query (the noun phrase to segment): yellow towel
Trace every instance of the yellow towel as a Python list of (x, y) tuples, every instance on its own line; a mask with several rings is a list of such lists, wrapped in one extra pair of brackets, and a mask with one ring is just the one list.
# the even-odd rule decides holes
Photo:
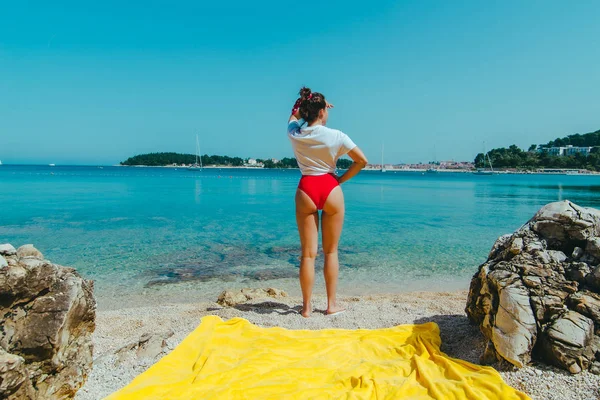
[(228, 399), (488, 399), (529, 399), (526, 395), (508, 386), (493, 368), (480, 366), (446, 356), (439, 349), (441, 342), (438, 326), (433, 322), (417, 325), (402, 325), (391, 328), (370, 330), (365, 329), (355, 330), (332, 329), (318, 330), (288, 330), (280, 327), (268, 328), (257, 327), (241, 317), (224, 321), (215, 315), (202, 318), (201, 323), (177, 348), (131, 382), (128, 386), (108, 397), (109, 400), (124, 399)]

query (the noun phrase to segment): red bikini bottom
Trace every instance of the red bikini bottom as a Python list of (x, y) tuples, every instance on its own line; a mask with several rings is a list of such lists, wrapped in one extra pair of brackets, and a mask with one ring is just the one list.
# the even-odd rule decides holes
[(298, 188), (307, 194), (318, 208), (318, 210), (322, 210), (327, 199), (332, 190), (339, 185), (337, 180), (333, 174), (325, 174), (323, 175), (303, 175), (299, 183)]

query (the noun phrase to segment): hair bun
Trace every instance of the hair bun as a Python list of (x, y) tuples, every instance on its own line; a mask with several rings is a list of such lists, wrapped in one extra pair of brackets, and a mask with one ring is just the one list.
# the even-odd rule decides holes
[(310, 88), (304, 87), (302, 87), (299, 92), (300, 98), (304, 100), (305, 98), (306, 100), (311, 93), (312, 93)]
[(327, 104), (324, 96), (320, 93), (316, 92), (312, 92), (309, 88), (303, 87), (300, 91), (300, 103), (299, 112), (302, 119), (309, 123), (313, 122), (318, 116), (321, 109), (326, 109)]

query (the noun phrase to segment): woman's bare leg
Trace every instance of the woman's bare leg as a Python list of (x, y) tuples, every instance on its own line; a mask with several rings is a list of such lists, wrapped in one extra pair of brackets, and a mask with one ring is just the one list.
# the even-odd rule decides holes
[(326, 314), (342, 311), (342, 308), (337, 305), (336, 296), (339, 269), (338, 250), (339, 241), (343, 226), (345, 209), (343, 192), (339, 186), (332, 190), (324, 206), (321, 219), (322, 231), (322, 241), (324, 256), (324, 273), (328, 302)]
[(318, 229), (319, 223), (317, 207), (307, 194), (297, 188), (295, 199), (296, 207), (296, 217), (301, 244), (301, 259), (299, 276), (303, 299), (303, 307), (301, 313), (303, 317), (309, 317), (312, 310), (311, 305), (311, 299), (314, 280), (315, 261), (317, 253), (318, 243)]

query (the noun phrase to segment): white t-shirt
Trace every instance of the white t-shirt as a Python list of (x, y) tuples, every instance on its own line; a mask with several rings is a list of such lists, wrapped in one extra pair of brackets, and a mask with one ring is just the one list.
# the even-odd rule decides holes
[(308, 127), (303, 119), (299, 120), (291, 121), (288, 126), (288, 136), (292, 144), (293, 150), (302, 175), (321, 175), (335, 172), (337, 159), (346, 154), (357, 145), (345, 134), (338, 130), (331, 129), (322, 125), (316, 125)]

